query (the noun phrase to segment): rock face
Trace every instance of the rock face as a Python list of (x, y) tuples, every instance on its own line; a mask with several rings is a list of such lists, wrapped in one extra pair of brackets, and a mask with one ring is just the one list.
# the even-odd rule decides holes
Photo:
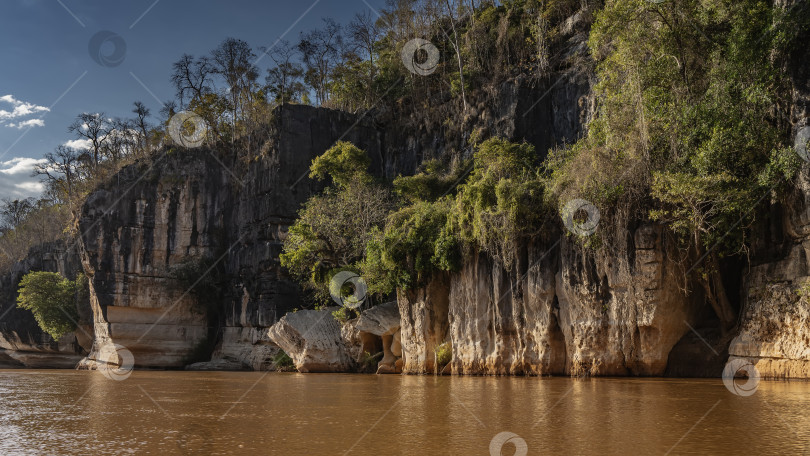
[(398, 303), (401, 320), (401, 341), (403, 365), (403, 373), (433, 373), (439, 368), (436, 364), (435, 355), (436, 348), (446, 340), (449, 329), (449, 303), (450, 281), (449, 274), (440, 274), (433, 278), (427, 286), (423, 288), (398, 292)]
[(508, 271), (485, 255), (479, 253), (468, 259), (462, 270), (453, 276), (450, 294), (450, 336), (453, 352), (451, 367), (453, 373), (464, 374), (515, 375), (538, 375), (561, 374), (565, 371), (566, 349), (558, 321), (558, 303), (555, 297), (555, 276), (558, 253), (556, 246), (530, 245), (512, 271)]
[(754, 254), (759, 263), (751, 266), (746, 282), (746, 292), (739, 332), (729, 345), (729, 360), (740, 358), (754, 364), (763, 378), (810, 378), (810, 272), (808, 261), (810, 250), (810, 183), (805, 170), (800, 176), (795, 198), (787, 210), (778, 205), (772, 208), (770, 223), (774, 226), (757, 231), (764, 234), (755, 245)]
[(341, 326), (332, 314), (339, 307), (332, 307), (321, 310), (305, 310), (289, 313), (269, 329), (269, 338), (290, 356), (299, 372), (348, 372), (353, 370), (355, 363), (350, 354), (341, 334)]
[[(751, 266), (745, 280), (740, 328), (738, 336), (732, 340), (728, 350), (729, 360), (742, 359), (754, 364), (763, 378), (810, 378), (810, 310), (808, 286), (810, 279), (810, 170), (805, 153), (802, 171), (798, 175), (794, 191), (786, 201), (772, 204), (764, 211), (759, 224), (753, 227), (754, 241), (751, 250)], [(810, 126), (810, 64), (803, 52), (797, 51), (792, 56), (785, 69), (793, 84), (791, 121), (794, 137)], [(801, 3), (795, 0), (781, 0), (776, 4), (786, 9), (795, 7)], [(802, 43), (810, 39), (810, 35), (806, 31)]]
[(396, 301), (375, 306), (362, 312), (359, 317), (342, 324), (337, 321), (332, 313), (340, 307), (333, 307), (316, 311), (312, 310), (304, 310), (288, 313), (268, 331), (269, 340), (289, 355), (300, 372), (346, 372), (359, 370), (368, 372), (387, 373), (398, 373), (402, 371), (400, 335), (400, 319)]
[[(670, 351), (695, 322), (701, 302), (699, 293), (685, 294), (678, 280), (674, 247), (658, 225), (643, 225), (624, 237), (628, 245), (618, 246), (616, 250), (625, 254), (608, 257), (596, 257), (564, 237), (553, 243), (528, 245), (509, 271), (482, 253), (468, 257), (461, 271), (451, 275), (449, 287), (441, 280), (423, 289), (400, 294), (405, 373), (430, 373), (435, 367), (430, 355), (437, 345), (446, 340), (452, 344), (451, 373), (481, 375), (663, 375)], [(448, 314), (449, 328), (445, 324), (444, 311)]]
[[(95, 342), (90, 361), (105, 345), (120, 344), (133, 354), (136, 367), (176, 367), (184, 365), (196, 347), (203, 343), (208, 335), (208, 317), (204, 307), (189, 288), (198, 277), (191, 277), (185, 282), (172, 270), (182, 264), (200, 275), (206, 270), (205, 265), (218, 247), (217, 231), (222, 209), (226, 206), (227, 193), (205, 192), (206, 187), (227, 185), (222, 171), (214, 167), (214, 161), (200, 159), (190, 154), (183, 157), (160, 156), (155, 163), (133, 165), (122, 170), (115, 185), (98, 189), (89, 196), (83, 208), (80, 223), (82, 235), (84, 269), (90, 279), (95, 328)], [(204, 158), (208, 153), (200, 151), (195, 153)]]
[[(283, 349), (301, 372), (439, 373), (438, 347), (451, 347), (452, 357), (444, 372), (471, 375), (685, 375), (692, 353), (703, 353), (701, 375), (721, 375), (714, 362), (724, 362), (724, 347), (706, 355), (703, 335), (689, 330), (709, 320), (699, 288), (682, 282), (676, 249), (659, 225), (647, 224), (610, 228), (620, 233), (609, 255), (584, 249), (565, 233), (522, 246), (513, 265), (503, 265), (481, 252), (467, 256), (459, 273), (436, 275), (424, 288), (398, 292), (396, 303), (379, 305), (341, 326), (331, 315), (332, 310), (287, 312), (302, 307), (300, 289), (283, 271), (278, 260), (284, 237), (302, 204), (322, 187), (307, 177), (311, 160), (342, 139), (369, 152), (372, 174), (388, 178), (413, 172), (425, 159), (469, 157), (469, 139), (497, 136), (533, 144), (542, 158), (550, 147), (579, 139), (594, 111), (592, 63), (585, 47), (591, 14), (584, 10), (571, 17), (560, 32), (554, 55), (561, 56), (542, 77), (518, 76), (470, 95), (470, 105), (464, 116), (440, 93), (428, 112), (390, 105), (360, 116), (307, 106), (286, 106), (276, 111), (268, 141), (227, 150), (169, 148), (153, 159), (128, 166), (86, 198), (79, 222), (81, 257), (37, 252), (0, 280), (0, 366), (70, 367), (85, 353), (83, 365), (92, 368), (100, 356), (120, 344), (132, 353), (136, 368), (274, 369), (273, 359)], [(799, 296), (810, 276), (810, 183), (804, 173), (793, 197), (784, 207), (776, 203), (756, 228), (750, 271), (741, 282), (742, 321), (727, 353), (756, 363), (762, 376), (810, 376), (810, 309), (807, 295)], [(28, 270), (55, 270), (71, 277), (81, 268), (90, 279), (90, 303), (82, 312), (82, 329), (55, 342), (41, 332), (29, 313), (14, 308), (17, 281)], [(795, 80), (793, 124), (796, 130), (808, 124), (810, 64), (800, 55), (788, 70)]]
[(399, 312), (398, 303), (394, 301), (375, 306), (363, 312), (352, 325), (357, 332), (361, 342), (361, 354), (378, 355), (382, 351), (382, 358), (377, 364), (376, 373), (401, 373), (403, 365), (400, 324), (401, 320)]
[(27, 258), (15, 264), (9, 272), (0, 276), (0, 345), (0, 365), (7, 368), (16, 367), (41, 368), (74, 368), (91, 347), (92, 341), (92, 315), (89, 302), (82, 302), (78, 309), (80, 317), (78, 330), (68, 333), (56, 341), (40, 329), (30, 311), (17, 308), (17, 291), (19, 282), (24, 275), (32, 271), (57, 272), (70, 279), (74, 279), (81, 270), (81, 264), (76, 246), (70, 250), (63, 240), (51, 243), (44, 244), (31, 249)]
[[(90, 280), (95, 342), (88, 359), (88, 366), (102, 349), (118, 343), (132, 352), (137, 367), (181, 367), (196, 362), (214, 360), (218, 366), (238, 364), (249, 369), (267, 369), (277, 349), (267, 337), (268, 329), (290, 310), (301, 306), (299, 288), (282, 271), (278, 259), (287, 227), (292, 224), (302, 203), (322, 187), (307, 177), (311, 160), (340, 140), (350, 141), (369, 153), (371, 173), (388, 178), (410, 173), (426, 158), (471, 153), (465, 145), (472, 131), (481, 137), (498, 136), (534, 144), (540, 154), (564, 140), (573, 141), (581, 134), (591, 110), (589, 61), (583, 45), (587, 37), (587, 20), (566, 29), (560, 38), (562, 63), (542, 78), (515, 77), (479, 94), (463, 119), (451, 114), (455, 103), (436, 98), (437, 106), (428, 113), (394, 106), (359, 115), (305, 106), (285, 106), (276, 111), (268, 142), (225, 150), (175, 148), (147, 162), (136, 163), (120, 171), (114, 179), (91, 194), (82, 209), (80, 221), (83, 266)], [(427, 322), (428, 326), (410, 327), (410, 335), (364, 333), (368, 344), (380, 343), (386, 370), (410, 362), (414, 371), (433, 369), (430, 357), (415, 350), (431, 350), (446, 337), (448, 298), (445, 292), (441, 321)], [(426, 319), (433, 304), (425, 303)]]
[(696, 286), (691, 286), (692, 294), (685, 293), (681, 270), (678, 266), (677, 248), (658, 225), (643, 225), (619, 239), (625, 244), (617, 246), (615, 255), (602, 257), (583, 252), (566, 241), (562, 243), (561, 267), (557, 282), (560, 322), (567, 349), (567, 360), (566, 372), (573, 375), (662, 375), (666, 368), (670, 350), (694, 324), (703, 301)]
[(219, 359), (254, 369), (266, 369), (277, 350), (267, 338), (267, 329), (289, 310), (300, 305), (298, 286), (283, 274), (278, 261), (283, 236), (303, 202), (321, 186), (307, 178), (310, 161), (340, 139), (351, 141), (369, 152), (373, 168), (381, 169), (380, 132), (355, 116), (335, 111), (304, 106), (289, 106), (277, 111), (270, 140), (258, 151), (218, 152), (202, 148), (190, 150), (174, 149), (148, 163), (139, 163), (123, 169), (113, 182), (89, 195), (80, 218), (84, 267), (90, 279), (95, 328), (95, 345), (89, 360), (105, 345), (121, 344), (133, 353), (136, 367), (182, 367), (192, 362)]

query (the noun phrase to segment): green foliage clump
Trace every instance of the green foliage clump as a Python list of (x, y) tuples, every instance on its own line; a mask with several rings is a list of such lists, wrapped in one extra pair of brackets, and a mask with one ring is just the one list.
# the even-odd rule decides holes
[(305, 285), (319, 304), (330, 301), (329, 282), (333, 274), (345, 269), (358, 270), (368, 242), (377, 230), (384, 226), (386, 217), (393, 207), (393, 199), (388, 188), (374, 181), (367, 171), (369, 160), (364, 151), (348, 143), (338, 143), (313, 161), (311, 169), (313, 177), (323, 180), (330, 179), (334, 183), (321, 194), (311, 197), (299, 212), (297, 221), (290, 227), (280, 258), (281, 263), (297, 280)]
[(507, 267), (512, 267), (519, 244), (542, 233), (547, 217), (543, 186), (533, 147), (527, 144), (515, 144), (502, 139), (490, 139), (478, 145), (471, 163), (461, 161), (452, 166), (435, 161), (426, 161), (421, 172), (413, 176), (396, 178), (390, 187), (377, 183), (365, 172), (368, 162), (354, 145), (340, 144), (312, 162), (313, 176), (322, 179), (331, 178), (334, 185), (308, 200), (285, 240), (281, 261), (283, 266), (314, 292), (317, 301), (329, 300), (327, 283), (333, 273), (343, 269), (360, 270), (371, 295), (385, 296), (397, 289), (413, 289), (424, 285), (438, 272), (460, 270), (463, 251), (485, 250)]
[(452, 359), (452, 345), (449, 341), (441, 344), (435, 348), (436, 360), (439, 369), (449, 364)]
[[(429, 162), (422, 173), (406, 178), (401, 177), (394, 181), (395, 189), (405, 200), (400, 208), (388, 217), (384, 230), (377, 231), (367, 244), (366, 256), (362, 269), (370, 289), (380, 293), (387, 293), (397, 288), (410, 289), (424, 285), (436, 272), (460, 270), (462, 253), (470, 250), (484, 250), (510, 269), (521, 242), (541, 234), (545, 220), (544, 189), (535, 164), (536, 156), (533, 147), (527, 144), (517, 144), (493, 137), (479, 145), (474, 155), (471, 173), (448, 172), (434, 162)], [(452, 187), (458, 187), (452, 195)]]
[(360, 149), (350, 142), (339, 141), (323, 154), (313, 160), (310, 170), (310, 177), (322, 181), (330, 178), (337, 188), (346, 188), (353, 185), (370, 183), (372, 179), (368, 172), (370, 160), (366, 152)]
[[(342, 324), (348, 322), (353, 316), (354, 311), (346, 307), (342, 307), (337, 310), (332, 312), (332, 315), (334, 319)], [(351, 294), (350, 293), (345, 294)]]
[(384, 352), (379, 352), (375, 354), (365, 351), (363, 354), (362, 359), (360, 363), (363, 371), (368, 372), (374, 372), (376, 371), (379, 360), (384, 356)]
[(423, 285), (436, 271), (457, 269), (458, 261), (450, 256), (458, 250), (454, 248), (439, 249), (439, 243), (445, 231), (451, 206), (450, 200), (446, 198), (436, 202), (419, 201), (400, 209), (389, 216), (384, 230), (377, 230), (366, 246), (366, 257), (361, 268), (371, 291), (375, 293), (388, 294), (397, 288), (410, 289)]
[(801, 298), (810, 299), (810, 280), (805, 280), (797, 286), (796, 291), (797, 296)]
[(86, 281), (85, 277), (81, 274), (73, 281), (63, 278), (60, 274), (51, 272), (30, 272), (21, 279), (19, 286), (17, 302), (19, 307), (32, 312), (40, 328), (51, 336), (56, 341), (65, 334), (74, 330), (78, 321), (77, 301), (80, 290), (84, 288)]
[(482, 143), (475, 152), (473, 170), (469, 177), (460, 187), (454, 200), (449, 222), (451, 231), (463, 243), (485, 251), (507, 268), (511, 268), (520, 243), (540, 234), (548, 214), (544, 201), (545, 187), (535, 163), (536, 157), (533, 146), (525, 143), (517, 144), (498, 138), (492, 138)]
[(273, 366), (277, 371), (290, 371), (295, 369), (295, 365), (293, 360), (287, 353), (280, 349), (271, 359)]
[(599, 107), (586, 136), (571, 147), (554, 153), (548, 163), (548, 187), (561, 204), (574, 198), (588, 199), (602, 210), (603, 223), (622, 227), (630, 219), (652, 218), (669, 226), (682, 239), (685, 249), (706, 260), (696, 269), (709, 301), (727, 328), (737, 315), (730, 307), (718, 269), (721, 258), (746, 252), (748, 230), (757, 214), (756, 205), (766, 197), (788, 187), (802, 163), (791, 148), (789, 114), (779, 110), (790, 105), (789, 77), (783, 70), (796, 37), (808, 31), (808, 20), (783, 20), (780, 8), (765, 0), (657, 2), (642, 0), (611, 0), (597, 14), (588, 45), (597, 61), (598, 85), (594, 88)]
[(397, 176), (393, 181), (393, 188), (396, 195), (404, 202), (413, 203), (424, 201), (432, 202), (450, 194), (453, 194), (459, 184), (470, 170), (471, 164), (464, 161), (452, 167), (436, 159), (428, 160), (421, 165), (422, 171), (412, 176)]

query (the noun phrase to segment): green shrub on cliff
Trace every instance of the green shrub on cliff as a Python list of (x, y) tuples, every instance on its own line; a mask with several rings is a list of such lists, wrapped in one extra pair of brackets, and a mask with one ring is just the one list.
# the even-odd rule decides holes
[(350, 143), (340, 142), (312, 161), (311, 176), (320, 180), (330, 180), (333, 184), (325, 189), (323, 193), (311, 197), (299, 212), (297, 220), (289, 229), (280, 258), (282, 265), (314, 294), (316, 300), (322, 303), (331, 300), (328, 285), (332, 274), (342, 269), (358, 269), (359, 262), (363, 259), (366, 245), (375, 231), (384, 225), (386, 217), (393, 207), (393, 201), (389, 188), (376, 182), (367, 171), (369, 160), (365, 153)]
[(366, 258), (361, 267), (363, 275), (371, 290), (376, 293), (387, 294), (398, 288), (409, 289), (424, 285), (435, 271), (453, 268), (457, 263), (448, 258), (455, 250), (444, 251), (437, 248), (452, 208), (450, 199), (446, 198), (436, 202), (419, 201), (404, 207), (388, 216), (384, 230), (377, 230), (366, 246)]
[(78, 320), (77, 301), (79, 292), (84, 289), (85, 279), (81, 273), (74, 281), (68, 280), (57, 273), (47, 272), (30, 272), (21, 279), (19, 286), (18, 307), (28, 310), (32, 312), (40, 328), (57, 340), (65, 334), (75, 329)]
[(370, 160), (366, 152), (347, 141), (337, 141), (332, 147), (312, 161), (309, 176), (320, 181), (331, 181), (334, 187), (341, 188), (358, 185), (368, 185), (374, 180), (368, 172)]
[(450, 341), (442, 343), (435, 348), (435, 352), (437, 367), (441, 369), (452, 361), (452, 345)]
[(492, 138), (477, 146), (473, 158), (472, 171), (464, 177), (456, 178), (459, 174), (431, 164), (421, 173), (411, 177), (401, 177), (394, 181), (396, 191), (403, 199), (401, 208), (388, 217), (384, 230), (378, 230), (367, 244), (366, 258), (362, 266), (363, 274), (371, 289), (381, 293), (390, 292), (397, 288), (410, 289), (425, 285), (435, 272), (460, 270), (462, 254), (474, 250), (484, 250), (507, 268), (511, 268), (522, 242), (541, 234), (549, 214), (544, 201), (544, 187), (538, 173), (534, 148), (530, 145), (512, 143), (504, 139)]
[(719, 271), (722, 257), (746, 253), (748, 244), (748, 230), (757, 214), (756, 205), (776, 191), (786, 188), (801, 163), (791, 149), (789, 114), (781, 107), (790, 106), (789, 76), (784, 70), (789, 49), (807, 26), (807, 8), (795, 8), (788, 15), (803, 16), (806, 20), (786, 20), (780, 8), (765, 0), (656, 2), (644, 0), (611, 0), (598, 12), (590, 37), (590, 50), (597, 62), (598, 83), (594, 89), (599, 107), (586, 136), (571, 148), (553, 154), (549, 163), (549, 186), (562, 204), (574, 198), (586, 198), (600, 208), (604, 225), (616, 227), (647, 217), (666, 223), (701, 262), (694, 270), (725, 330), (736, 320)]
[(486, 251), (507, 268), (511, 268), (521, 243), (541, 234), (550, 214), (544, 201), (545, 195), (534, 147), (494, 138), (477, 145), (470, 167), (463, 161), (450, 166), (434, 161), (426, 161), (421, 172), (413, 176), (398, 177), (389, 185), (376, 182), (366, 171), (369, 161), (363, 151), (348, 143), (340, 143), (313, 161), (311, 176), (334, 183), (321, 194), (310, 197), (285, 240), (281, 263), (296, 278), (314, 292), (319, 301), (329, 300), (327, 284), (332, 273), (342, 268), (360, 269), (371, 294), (384, 296), (398, 289), (411, 289), (425, 285), (436, 272), (459, 270), (463, 253), (475, 250)]
[(469, 178), (459, 187), (449, 218), (449, 233), (453, 233), (459, 241), (474, 249), (485, 251), (507, 268), (511, 268), (522, 242), (541, 234), (545, 221), (550, 218), (545, 203), (545, 188), (539, 174), (534, 147), (526, 143), (519, 144), (498, 138), (492, 138), (479, 145), (474, 154), (474, 166)]

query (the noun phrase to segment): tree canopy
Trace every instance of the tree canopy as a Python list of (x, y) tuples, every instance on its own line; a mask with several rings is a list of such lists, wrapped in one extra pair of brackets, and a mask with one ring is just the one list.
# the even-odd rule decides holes
[(80, 274), (75, 281), (68, 280), (57, 273), (49, 272), (30, 272), (21, 279), (19, 286), (18, 307), (31, 311), (41, 329), (57, 340), (67, 333), (74, 330), (78, 321), (77, 302), (79, 292), (84, 288), (84, 276)]

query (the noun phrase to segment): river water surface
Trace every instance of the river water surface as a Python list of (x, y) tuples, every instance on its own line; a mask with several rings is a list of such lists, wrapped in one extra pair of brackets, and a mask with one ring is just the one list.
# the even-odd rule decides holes
[(500, 454), (555, 454), (806, 454), (810, 437), (810, 382), (761, 382), (753, 395), (745, 397), (730, 393), (721, 380), (520, 378), (387, 376), (324, 374), (160, 372), (137, 371), (124, 381), (113, 381), (94, 371), (21, 371), (0, 371), (0, 454), (268, 454), (291, 455), (477, 455)]

